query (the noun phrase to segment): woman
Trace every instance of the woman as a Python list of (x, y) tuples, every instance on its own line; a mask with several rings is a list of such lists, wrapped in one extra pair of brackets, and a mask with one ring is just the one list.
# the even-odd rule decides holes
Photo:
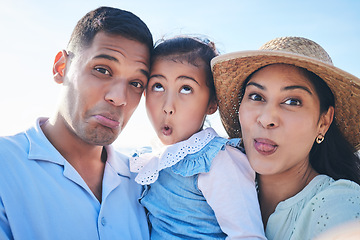
[(355, 151), (360, 149), (360, 79), (333, 66), (331, 59), (324, 49), (316, 43), (308, 39), (296, 37), (276, 38), (262, 46), (260, 50), (239, 52), (223, 55), (213, 59), (212, 64), (219, 104), (219, 109), (223, 124), (230, 137), (242, 137), (246, 154), (252, 167), (257, 173), (258, 193), (267, 239), (312, 239), (326, 230), (352, 220), (360, 221), (360, 161)]

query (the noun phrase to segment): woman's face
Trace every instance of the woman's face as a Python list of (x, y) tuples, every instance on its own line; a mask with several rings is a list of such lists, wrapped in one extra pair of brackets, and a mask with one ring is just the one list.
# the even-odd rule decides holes
[(312, 84), (305, 76), (300, 69), (291, 65), (279, 64), (275, 64), (264, 67), (254, 74), (248, 83), (245, 89), (245, 93), (239, 108), (239, 117), (245, 149), (251, 165), (255, 171), (262, 175), (272, 175), (281, 174), (290, 171), (294, 171), (298, 172), (310, 166), (309, 161), (309, 153), (315, 140), (319, 133), (325, 134), (323, 121), (323, 117), (320, 118), (320, 105), (318, 97)]

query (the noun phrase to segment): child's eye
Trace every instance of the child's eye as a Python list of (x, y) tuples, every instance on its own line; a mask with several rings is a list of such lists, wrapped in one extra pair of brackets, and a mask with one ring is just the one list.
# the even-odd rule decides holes
[(109, 70), (105, 69), (107, 68), (99, 67), (95, 67), (95, 70), (100, 73), (106, 75), (111, 75)]
[(159, 83), (155, 83), (152, 87), (152, 90), (156, 92), (160, 92), (164, 91), (164, 90), (163, 86)]
[(188, 94), (192, 93), (192, 88), (189, 86), (183, 86), (180, 91), (180, 93), (184, 94)]
[(250, 94), (249, 97), (250, 100), (257, 101), (263, 101), (264, 100), (262, 96), (258, 94), (254, 93), (255, 94)]
[(299, 106), (301, 105), (301, 101), (297, 99), (289, 98), (291, 99), (286, 99), (288, 100), (284, 101), (284, 104), (289, 105), (295, 106)]

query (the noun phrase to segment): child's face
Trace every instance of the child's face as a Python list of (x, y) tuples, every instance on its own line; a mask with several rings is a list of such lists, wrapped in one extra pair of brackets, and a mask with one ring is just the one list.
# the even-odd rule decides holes
[(210, 94), (208, 86), (206, 84), (206, 75), (203, 67), (196, 67), (190, 64), (186, 63), (175, 62), (170, 60), (157, 60), (153, 65), (151, 71), (150, 78), (146, 92), (146, 107), (149, 118), (160, 140), (166, 145), (170, 145), (187, 139), (197, 132), (201, 130), (205, 119), (206, 115), (214, 113), (218, 107), (214, 101), (209, 102)]

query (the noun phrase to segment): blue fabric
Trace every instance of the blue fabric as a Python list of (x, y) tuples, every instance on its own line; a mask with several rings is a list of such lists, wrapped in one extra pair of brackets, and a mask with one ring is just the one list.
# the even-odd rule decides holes
[(189, 155), (187, 155), (184, 159), (173, 166), (171, 168), (174, 173), (179, 174), (183, 176), (191, 176), (196, 174), (201, 173), (209, 172), (212, 161), (219, 152), (220, 150), (224, 150), (226, 145), (234, 146), (235, 148), (239, 144), (240, 140), (239, 138), (231, 139), (227, 139), (219, 137), (215, 137), (215, 138), (202, 148), (199, 152)]
[(68, 240), (127, 239), (148, 239), (149, 235), (145, 213), (143, 208), (137, 201), (141, 193), (141, 187), (133, 181), (134, 176), (129, 172), (127, 157), (117, 152), (111, 147), (106, 147), (108, 156), (103, 179), (103, 197), (101, 205), (77, 172), (61, 155), (51, 144), (44, 135), (38, 123), (34, 128), (14, 136), (0, 138), (0, 239), (13, 239), (20, 240), (25, 239), (48, 240), (64, 239)]
[(171, 167), (161, 170), (157, 181), (147, 186), (140, 201), (143, 206), (147, 208), (149, 212), (148, 217), (152, 226), (151, 233), (151, 239), (155, 240), (160, 239), (225, 239), (226, 235), (221, 230), (213, 211), (197, 186), (198, 173), (209, 172), (212, 161), (219, 151), (224, 150), (226, 145), (231, 145), (235, 146), (239, 143), (240, 139), (234, 139), (230, 140), (218, 137), (215, 137), (198, 152), (187, 156), (182, 160)]

